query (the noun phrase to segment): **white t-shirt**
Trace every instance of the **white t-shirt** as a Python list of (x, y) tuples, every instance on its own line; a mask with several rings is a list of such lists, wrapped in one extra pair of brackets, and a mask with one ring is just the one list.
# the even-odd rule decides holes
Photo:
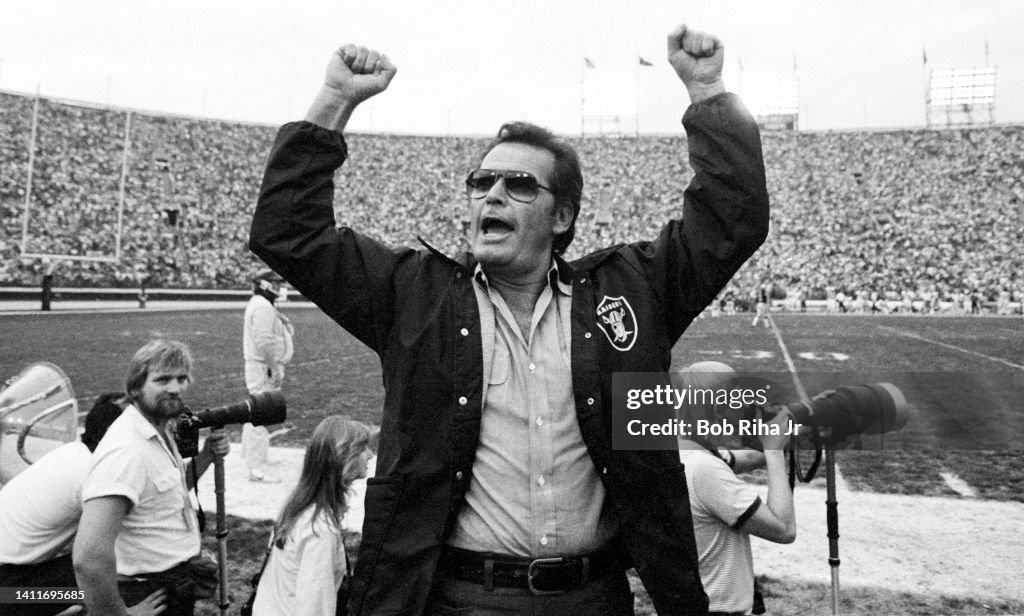
[(25, 565), (45, 562), (70, 552), (82, 512), (80, 494), (92, 454), (83, 443), (77, 441), (65, 444), (51, 451), (21, 472), (0, 489), (0, 564), (14, 564)]
[(755, 489), (737, 477), (724, 461), (704, 450), (680, 450), (680, 459), (684, 463), (702, 583), (710, 601), (709, 611), (732, 612), (748, 612), (753, 606), (754, 575), (749, 535), (737, 529), (762, 505), (760, 497)]
[(123, 496), (133, 503), (124, 519), (115, 543), (117, 574), (134, 575), (164, 571), (195, 556), (200, 550), (200, 537), (197, 518), (189, 499), (184, 472), (185, 467), (172, 438), (169, 446), (156, 428), (131, 404), (110, 427), (95, 451), (82, 491), (83, 502), (104, 496)]
[(337, 593), (346, 572), (345, 549), (340, 531), (326, 521), (323, 511), (313, 522), (311, 506), (300, 514), (287, 539), (284, 548), (274, 547), (259, 582), (252, 614), (260, 616), (331, 616), (335, 614)]

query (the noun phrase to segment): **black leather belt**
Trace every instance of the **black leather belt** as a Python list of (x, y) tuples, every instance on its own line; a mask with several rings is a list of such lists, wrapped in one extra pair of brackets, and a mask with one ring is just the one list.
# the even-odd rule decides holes
[(477, 552), (446, 546), (442, 553), (439, 564), (439, 572), (452, 578), (483, 585), (486, 591), (498, 587), (525, 588), (538, 595), (559, 593), (582, 587), (589, 581), (609, 573), (629, 569), (628, 561), (616, 547), (607, 547), (595, 553), (580, 556), (531, 559), (491, 553)]

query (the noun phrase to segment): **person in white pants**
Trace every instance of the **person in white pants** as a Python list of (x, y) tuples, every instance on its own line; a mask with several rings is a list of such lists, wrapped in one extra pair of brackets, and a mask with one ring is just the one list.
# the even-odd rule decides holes
[[(280, 391), (284, 378), (285, 366), (293, 356), (293, 325), (275, 306), (275, 301), (284, 296), (283, 279), (271, 270), (265, 270), (254, 277), (253, 294), (247, 305), (244, 320), (243, 347), (245, 366), (245, 381), (249, 394), (257, 394), (269, 391)], [(270, 434), (267, 428), (245, 423), (242, 432), (242, 451), (249, 473), (249, 481), (278, 482), (278, 478), (268, 475), (265, 469), (269, 461)]]

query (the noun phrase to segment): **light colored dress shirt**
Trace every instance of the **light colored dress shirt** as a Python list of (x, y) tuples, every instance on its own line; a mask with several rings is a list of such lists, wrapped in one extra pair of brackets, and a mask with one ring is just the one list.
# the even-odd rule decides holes
[(579, 429), (572, 389), (570, 314), (573, 289), (559, 280), (556, 265), (548, 272), (548, 281), (535, 306), (530, 328), (525, 337), (502, 296), (488, 284), (483, 271), (477, 267), (475, 289), (480, 310), (485, 383), (480, 438), (465, 505), (460, 513), (449, 544), (464, 549), (527, 557), (581, 555), (602, 548), (616, 533), (616, 525), (605, 507), (606, 492), (598, 477)]

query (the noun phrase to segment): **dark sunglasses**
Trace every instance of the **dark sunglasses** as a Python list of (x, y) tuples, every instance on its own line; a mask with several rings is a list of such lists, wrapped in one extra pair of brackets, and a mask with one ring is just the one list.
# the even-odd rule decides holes
[(523, 171), (502, 171), (486, 169), (477, 169), (469, 173), (466, 179), (466, 191), (468, 196), (473, 199), (484, 198), (499, 179), (503, 181), (505, 191), (514, 200), (525, 203), (533, 202), (538, 196), (540, 188), (553, 193), (551, 189), (540, 184), (534, 175)]

